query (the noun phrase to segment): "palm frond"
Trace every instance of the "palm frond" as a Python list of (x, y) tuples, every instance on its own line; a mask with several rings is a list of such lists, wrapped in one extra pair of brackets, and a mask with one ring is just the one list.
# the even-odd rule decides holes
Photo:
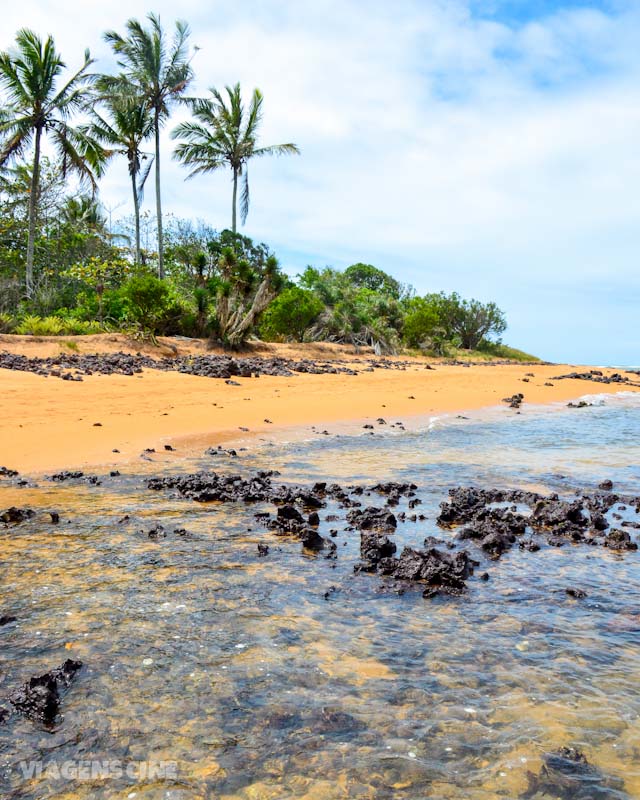
[(147, 162), (144, 168), (138, 168), (138, 180), (136, 186), (137, 197), (139, 202), (142, 202), (144, 195), (144, 187), (149, 175), (154, 162), (154, 156), (147, 156)]
[(284, 143), (286, 144), (273, 145), (254, 149), (252, 155), (256, 157), (260, 157), (272, 155), (278, 156), (283, 155), (300, 154), (300, 150), (298, 146), (292, 143)]

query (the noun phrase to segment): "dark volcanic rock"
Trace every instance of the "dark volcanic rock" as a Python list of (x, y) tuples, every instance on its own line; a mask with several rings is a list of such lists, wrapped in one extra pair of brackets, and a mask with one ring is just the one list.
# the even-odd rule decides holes
[(627, 532), (619, 529), (613, 528), (606, 536), (604, 542), (604, 546), (610, 549), (623, 551), (626, 550), (638, 550), (638, 545), (634, 542), (633, 542)]
[(472, 522), (460, 531), (459, 538), (477, 540), (481, 548), (493, 557), (497, 558), (512, 547), (518, 537), (522, 536), (526, 532), (527, 522), (526, 518), (509, 510), (500, 508), (485, 508), (478, 511)]
[(536, 797), (547, 797), (562, 800), (624, 800), (629, 797), (623, 790), (623, 780), (604, 775), (600, 770), (589, 763), (583, 753), (571, 747), (562, 747), (556, 752), (548, 753), (543, 756), (543, 764), (538, 775), (528, 772), (527, 776), (529, 784), (527, 790), (520, 796), (524, 800)]
[(64, 482), (68, 480), (80, 480), (91, 485), (100, 485), (101, 483), (98, 476), (94, 475), (86, 475), (81, 471), (69, 471), (65, 470), (54, 474), (48, 477), (48, 479), (54, 482)]
[(31, 358), (2, 351), (0, 355), (0, 368), (27, 372), (69, 380), (82, 380), (82, 375), (108, 375), (117, 374), (129, 376), (139, 374), (145, 369), (164, 371), (173, 371), (206, 378), (224, 379), (228, 385), (237, 386), (242, 385), (232, 378), (256, 378), (262, 375), (287, 378), (295, 373), (357, 375), (359, 371), (379, 369), (405, 369), (408, 362), (376, 359), (324, 362), (308, 359), (294, 360), (276, 357), (267, 358), (251, 356), (247, 357), (235, 357), (224, 355), (203, 355), (156, 359), (140, 354), (133, 355), (121, 352), (97, 354), (63, 354), (46, 358)]
[(375, 532), (363, 532), (361, 534), (361, 542), (360, 551), (362, 563), (356, 566), (356, 571), (372, 572), (376, 570), (379, 563), (382, 559), (392, 557), (396, 552), (397, 548), (395, 543), (386, 536)]
[(37, 677), (33, 677), (21, 688), (9, 696), (8, 700), (18, 712), (26, 716), (33, 721), (41, 723), (48, 727), (54, 726), (59, 714), (62, 692), (69, 687), (75, 676), (82, 666), (82, 662), (69, 659), (59, 667)]
[[(640, 385), (636, 380), (635, 383), (632, 379), (619, 373), (614, 373), (610, 376), (606, 376), (599, 370), (590, 370), (589, 372), (579, 373), (571, 373), (557, 376), (551, 380), (575, 379), (607, 384), (625, 384), (637, 386)], [(634, 377), (638, 377), (637, 373), (632, 373)]]
[(214, 472), (204, 472), (181, 476), (170, 476), (159, 478), (153, 478), (148, 481), (147, 487), (152, 490), (162, 490), (175, 489), (183, 496), (199, 502), (210, 502), (214, 501), (225, 502), (253, 502), (281, 500), (283, 502), (292, 499), (291, 492), (287, 492), (284, 487), (276, 488), (271, 481), (271, 476), (278, 473), (270, 472), (259, 472), (254, 476), (247, 479), (237, 475), (220, 475)]
[(517, 393), (510, 397), (502, 399), (506, 403), (512, 408), (519, 409), (524, 399), (524, 395), (521, 393)]
[(300, 539), (305, 548), (312, 550), (319, 550), (324, 548), (326, 540), (313, 528), (306, 528), (301, 532)]
[(314, 528), (305, 528), (299, 536), (304, 548), (313, 551), (317, 551), (324, 550), (328, 551), (327, 558), (336, 558), (337, 545), (334, 542), (319, 535), (319, 533)]
[(474, 567), (479, 563), (472, 560), (464, 550), (452, 555), (433, 548), (421, 551), (405, 546), (399, 558), (391, 557), (381, 560), (378, 566), (378, 571), (399, 581), (422, 582), (428, 584), (423, 592), (423, 597), (431, 597), (439, 593), (454, 595), (463, 594), (466, 590), (465, 580), (472, 574)]
[(301, 513), (294, 507), (289, 505), (278, 507), (277, 514), (278, 519), (288, 520), (292, 520), (300, 523), (304, 523), (304, 519)]
[(365, 509), (353, 509), (347, 515), (347, 522), (362, 530), (369, 530), (373, 529), (380, 530), (395, 530), (397, 526), (397, 519), (389, 510), (384, 508), (369, 507)]
[(26, 508), (22, 509), (15, 507), (10, 507), (10, 508), (1, 513), (0, 514), (0, 520), (7, 525), (10, 524), (19, 524), (35, 516), (35, 512), (31, 509)]
[(488, 496), (486, 492), (472, 488), (460, 488), (449, 490), (449, 501), (441, 504), (441, 511), (437, 519), (437, 524), (442, 527), (449, 527), (473, 521), (480, 512), (484, 510), (487, 504), (494, 501), (493, 496)]

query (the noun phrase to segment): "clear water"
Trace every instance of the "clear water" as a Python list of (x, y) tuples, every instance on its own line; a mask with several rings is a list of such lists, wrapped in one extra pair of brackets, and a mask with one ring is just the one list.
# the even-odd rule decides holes
[[(581, 749), (592, 764), (624, 784), (601, 797), (640, 798), (640, 555), (579, 546), (548, 547), (535, 554), (513, 549), (497, 562), (484, 562), (490, 581), (470, 580), (467, 597), (424, 600), (419, 591), (398, 595), (377, 576), (353, 574), (360, 536), (338, 523), (322, 523), (339, 529), (337, 561), (302, 553), (300, 544), (263, 531), (252, 516), (264, 506), (202, 505), (144, 489), (146, 473), (204, 468), (240, 473), (278, 467), (284, 482), (410, 480), (418, 484), (426, 521), (398, 526), (396, 543), (420, 546), (425, 535), (449, 536), (433, 523), (439, 506), (452, 486), (520, 487), (569, 495), (610, 478), (620, 493), (640, 494), (640, 404), (637, 396), (620, 395), (590, 409), (505, 409), (427, 421), (401, 433), (380, 425), (372, 436), (344, 428), (329, 438), (302, 431), (268, 442), (254, 442), (235, 460), (197, 458), (142, 466), (94, 487), (43, 482), (28, 488), (0, 487), (0, 507), (29, 505), (40, 512), (33, 521), (0, 533), (0, 613), (15, 614), (19, 622), (0, 628), (0, 699), (26, 680), (72, 657), (84, 661), (84, 670), (63, 701), (64, 721), (51, 733), (16, 715), (0, 728), (0, 798), (138, 798), (142, 800), (204, 798), (231, 800), (379, 798), (518, 798), (528, 790), (527, 772), (538, 773), (545, 753), (566, 745)], [(54, 766), (77, 761), (175, 762), (176, 774), (168, 777), (56, 775)], [(35, 760), (54, 768), (28, 778), (19, 764)], [(158, 521), (170, 531), (167, 538), (152, 542), (145, 532)], [(583, 588), (589, 596), (578, 602), (564, 594), (567, 586)], [(51, 526), (44, 511), (59, 509), (62, 524)], [(269, 557), (258, 558), (257, 543), (270, 545)], [(189, 537), (173, 536), (173, 527), (186, 527)]]

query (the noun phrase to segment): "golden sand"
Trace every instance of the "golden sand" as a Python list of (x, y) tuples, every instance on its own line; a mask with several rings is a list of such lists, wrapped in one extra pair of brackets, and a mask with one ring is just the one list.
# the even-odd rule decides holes
[[(167, 442), (182, 448), (175, 456), (183, 455), (188, 447), (203, 442), (222, 442), (238, 435), (240, 426), (256, 434), (288, 426), (323, 425), (338, 421), (371, 421), (379, 417), (407, 420), (413, 416), (470, 410), (499, 405), (503, 398), (522, 391), (527, 405), (570, 401), (588, 393), (615, 393), (626, 387), (573, 380), (558, 381), (546, 386), (557, 375), (587, 368), (564, 365), (511, 365), (447, 366), (431, 362), (435, 368), (427, 371), (425, 359), (403, 359), (411, 362), (406, 370), (377, 370), (352, 376), (297, 374), (291, 377), (266, 377), (239, 380), (240, 386), (229, 386), (222, 380), (149, 370), (138, 376), (85, 376), (81, 383), (9, 370), (0, 370), (3, 411), (0, 421), (0, 464), (26, 473), (63, 468), (116, 465), (138, 458), (146, 447), (161, 451)], [(251, 354), (349, 360), (355, 357), (352, 351), (329, 346), (294, 347), (270, 345)], [(33, 356), (57, 354), (67, 346), (60, 341), (1, 336), (0, 348)], [(139, 349), (139, 343), (128, 343), (120, 336), (76, 337), (80, 353)], [(190, 351), (204, 352), (204, 346), (197, 342)], [(167, 355), (169, 346), (165, 343), (157, 355)], [(527, 373), (535, 374), (524, 383)]]

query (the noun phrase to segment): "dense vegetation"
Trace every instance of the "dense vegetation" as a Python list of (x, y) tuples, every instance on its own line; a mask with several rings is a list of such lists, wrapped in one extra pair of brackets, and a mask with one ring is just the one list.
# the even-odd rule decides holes
[[(114, 51), (113, 71), (99, 75), (87, 50), (79, 70), (70, 73), (50, 37), (43, 41), (34, 31), (19, 30), (14, 47), (0, 57), (0, 332), (51, 335), (121, 329), (145, 335), (207, 336), (235, 348), (256, 334), (267, 341), (327, 341), (373, 347), (379, 352), (393, 352), (405, 347), (444, 356), (455, 347), (513, 356), (498, 341), (507, 324), (498, 306), (437, 292), (418, 298), (413, 290), (372, 265), (358, 263), (343, 271), (308, 267), (293, 282), (281, 269), (273, 251), (237, 232), (238, 205), (243, 225), (249, 210), (248, 160), (300, 152), (294, 143), (263, 146), (258, 140), (263, 107), (263, 96), (256, 88), (245, 106), (240, 85), (211, 90), (207, 99), (187, 96), (194, 75), (188, 25), (177, 21), (170, 36), (151, 13), (145, 21), (129, 20), (122, 35), (112, 30), (103, 35)], [(232, 175), (231, 229), (216, 230), (204, 224), (162, 215), (160, 132), (178, 102), (189, 106), (193, 120), (181, 123), (170, 133), (177, 142), (173, 156), (189, 170), (187, 177), (226, 168)], [(130, 180), (131, 216), (111, 224), (98, 200), (99, 182), (110, 159), (120, 158)], [(144, 187), (152, 170), (155, 174), (155, 216), (141, 212)]]

